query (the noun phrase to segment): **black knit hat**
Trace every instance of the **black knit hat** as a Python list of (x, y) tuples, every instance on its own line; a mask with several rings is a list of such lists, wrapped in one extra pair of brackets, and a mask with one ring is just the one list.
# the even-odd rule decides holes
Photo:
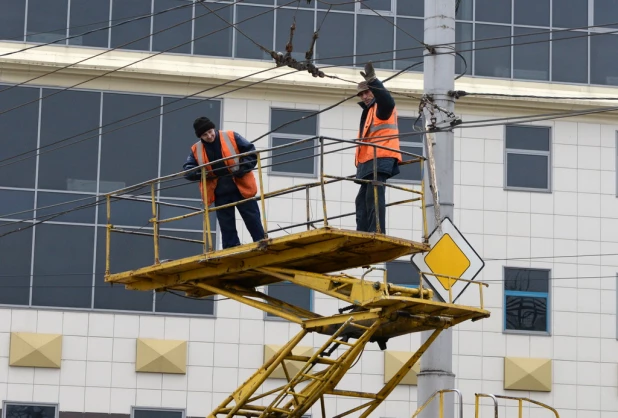
[(211, 120), (206, 117), (199, 117), (194, 121), (193, 125), (195, 132), (196, 135), (199, 139), (206, 132), (211, 129), (215, 129), (215, 125)]

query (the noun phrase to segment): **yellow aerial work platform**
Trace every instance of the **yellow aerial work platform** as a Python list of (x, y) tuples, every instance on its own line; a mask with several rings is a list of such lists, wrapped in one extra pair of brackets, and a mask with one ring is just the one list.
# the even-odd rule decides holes
[[(168, 176), (108, 194), (107, 261), (105, 280), (110, 283), (123, 284), (129, 289), (145, 291), (183, 291), (189, 296), (197, 298), (220, 295), (299, 324), (302, 330), (212, 412), (209, 417), (300, 417), (319, 401), (323, 418), (334, 418), (325, 409), (324, 395), (358, 398), (364, 401), (358, 406), (336, 416), (341, 417), (357, 412), (363, 417), (369, 416), (401, 381), (442, 330), (467, 320), (476, 320), (488, 317), (490, 313), (483, 308), (482, 283), (477, 283), (480, 290), (480, 302), (478, 307), (433, 301), (433, 291), (424, 286), (424, 273), (420, 274), (420, 287), (412, 288), (390, 284), (385, 272), (381, 280), (369, 280), (366, 275), (375, 268), (370, 268), (360, 277), (354, 277), (341, 271), (376, 264), (430, 250), (427, 244), (385, 235), (333, 228), (328, 221), (345, 215), (328, 217), (324, 189), (333, 182), (352, 181), (350, 177), (329, 176), (323, 173), (324, 143), (328, 138), (320, 137), (322, 168), (319, 181), (269, 193), (263, 192), (255, 199), (261, 202), (263, 215), (267, 198), (295, 192), (305, 192), (308, 200), (310, 187), (321, 188), (323, 217), (320, 221), (311, 220), (307, 210), (307, 230), (218, 251), (213, 251), (208, 213), (221, 208), (211, 208), (168, 219), (159, 219), (159, 206), (167, 204), (156, 199), (157, 184), (178, 176)], [(109, 258), (112, 232), (131, 232), (115, 227), (111, 222), (111, 207), (114, 200), (128, 198), (127, 193), (144, 187), (151, 187), (152, 219), (154, 246), (154, 264), (129, 271), (111, 273)], [(383, 350), (389, 338), (432, 329), (432, 334), (380, 391), (373, 393), (350, 391), (338, 388), (338, 384), (362, 353), (367, 343), (376, 341)], [(164, 262), (159, 261), (159, 239), (168, 238), (159, 233), (160, 224), (184, 219), (190, 216), (202, 216), (204, 221), (204, 241), (185, 240), (205, 245), (203, 254)], [(258, 287), (284, 281), (293, 283), (345, 302), (349, 306), (333, 316), (323, 316), (285, 302), (260, 291)], [(313, 355), (296, 355), (292, 352), (306, 334), (313, 332), (329, 336)], [(263, 383), (280, 366), (286, 375), (286, 383), (272, 390), (264, 390)], [(423, 191), (407, 189), (386, 183), (385, 186), (413, 193), (417, 197), (388, 205), (418, 201), (425, 216)], [(261, 153), (265, 151), (258, 151), (258, 177), (262, 186), (262, 168)], [(288, 366), (290, 361), (302, 364), (294, 374)], [(422, 161), (422, 157), (406, 153), (412, 157), (411, 163)], [(324, 222), (320, 228), (310, 229), (317, 222)], [(207, 178), (205, 166), (201, 168), (203, 179)], [(368, 182), (374, 187), (381, 185), (374, 180)], [(427, 237), (425, 218), (423, 235)], [(265, 215), (263, 228), (268, 231)]]

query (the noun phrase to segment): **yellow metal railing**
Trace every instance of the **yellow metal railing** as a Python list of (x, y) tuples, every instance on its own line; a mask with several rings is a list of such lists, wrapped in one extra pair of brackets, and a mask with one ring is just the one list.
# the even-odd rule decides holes
[[(326, 196), (326, 187), (331, 184), (341, 182), (365, 183), (373, 187), (377, 206), (377, 188), (381, 186), (409, 193), (416, 197), (385, 204), (386, 207), (416, 202), (420, 202), (423, 220), (423, 236), (426, 243), (428, 238), (423, 179), (419, 190), (377, 181), (377, 149), (396, 151), (409, 158), (399, 165), (420, 163), (426, 159), (421, 156), (401, 150), (396, 150), (374, 143), (355, 141), (319, 136), (304, 139), (283, 145), (236, 155), (205, 164), (193, 169), (157, 178), (115, 191), (106, 194), (107, 221), (106, 242), (106, 274), (110, 273), (111, 232), (148, 236), (153, 237), (154, 257), (154, 264), (160, 263), (160, 238), (202, 244), (204, 254), (215, 250), (212, 240), (213, 229), (210, 220), (210, 214), (219, 210), (236, 206), (249, 201), (260, 201), (263, 225), (265, 233), (264, 238), (268, 238), (268, 234), (305, 226), (309, 230), (317, 224), (322, 223), (324, 227), (329, 227), (329, 221), (355, 215), (354, 212), (328, 216)], [(206, 185), (208, 174), (208, 167), (219, 162), (249, 155), (257, 155), (257, 174), (260, 190), (259, 195), (229, 204), (201, 209), (168, 203), (157, 199), (157, 186), (163, 183), (181, 178), (191, 171), (201, 170), (201, 184), (204, 202), (208, 200), (208, 191)], [(319, 153), (311, 158), (320, 158), (318, 180), (270, 192), (264, 191), (264, 169), (277, 164), (263, 165), (265, 159), (273, 159), (273, 151), (280, 151), (286, 148), (294, 147), (317, 140), (320, 144), (278, 153), (277, 157), (309, 149), (319, 148)], [(325, 174), (325, 155), (360, 146), (373, 146), (373, 180), (357, 179), (352, 175), (345, 177)], [(304, 190), (306, 203), (306, 222), (300, 223), (268, 230), (265, 200)], [(148, 221), (152, 226), (152, 233), (119, 228), (112, 223), (112, 201), (129, 200), (151, 203), (151, 217)], [(203, 236), (201, 240), (197, 240), (160, 234), (162, 225), (196, 216), (202, 216)], [(323, 212), (323, 220), (312, 219), (310, 207), (310, 192), (311, 188), (319, 188)], [(191, 208), (191, 213), (161, 219), (160, 214), (160, 206)], [(140, 199), (130, 194), (145, 188), (149, 188), (150, 199)], [(325, 146), (348, 142), (349, 146), (325, 152)], [(377, 233), (383, 232), (384, 225), (380, 225), (379, 210), (375, 210)], [(287, 163), (305, 159), (306, 157), (283, 161)], [(423, 178), (423, 164), (421, 164), (421, 178)]]
[(457, 389), (445, 389), (443, 390), (439, 390), (435, 392), (426, 400), (424, 404), (419, 407), (412, 416), (412, 418), (416, 418), (435, 398), (437, 396), (439, 396), (439, 415), (437, 418), (444, 418), (444, 394), (449, 393), (454, 393), (457, 395), (459, 408), (458, 415), (459, 418), (463, 418), (463, 401), (461, 392)]
[(497, 399), (514, 400), (518, 402), (518, 417), (523, 418), (523, 403), (526, 402), (539, 406), (552, 412), (555, 416), (555, 418), (559, 418), (558, 412), (553, 408), (547, 405), (537, 401), (528, 398), (520, 397), (513, 397), (501, 395), (486, 394), (480, 393), (475, 393), (475, 418), (479, 418), (480, 404), (480, 398), (484, 397), (489, 398), (493, 400), (494, 408), (494, 418), (499, 418), (498, 405)]
[[(489, 284), (484, 282), (473, 280), (464, 279), (446, 275), (426, 272), (420, 272), (419, 275), (420, 280), (419, 284), (419, 288), (423, 290), (423, 284), (424, 280), (427, 280), (425, 276), (430, 276), (446, 278), (450, 280), (466, 282), (470, 284), (478, 285), (479, 291), (480, 309), (484, 309), (484, 302), (483, 287), (489, 287)], [(452, 290), (452, 286), (449, 286), (448, 290), (449, 298), (448, 303), (454, 303), (453, 298)]]

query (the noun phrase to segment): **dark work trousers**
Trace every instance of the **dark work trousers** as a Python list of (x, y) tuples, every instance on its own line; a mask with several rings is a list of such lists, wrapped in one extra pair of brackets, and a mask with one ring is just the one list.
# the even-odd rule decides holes
[[(357, 231), (370, 232), (376, 232), (376, 219), (374, 193), (374, 186), (364, 182), (360, 187), (358, 194), (355, 201), (356, 205), (356, 215)], [(386, 230), (386, 224), (385, 215), (386, 211), (385, 204), (385, 186), (377, 186), (379, 212), (380, 232), (385, 234)], [(386, 182), (388, 176), (384, 174), (378, 173), (377, 180), (381, 182)], [(364, 180), (373, 178), (369, 177)]]
[[(216, 211), (217, 217), (222, 235), (222, 248), (224, 249), (240, 245), (240, 241), (237, 234), (234, 206)], [(236, 206), (254, 242), (264, 239), (264, 231), (262, 226), (258, 204), (256, 201), (249, 201)], [(220, 206), (239, 201), (244, 199), (236, 187), (228, 192), (216, 195), (215, 206)]]

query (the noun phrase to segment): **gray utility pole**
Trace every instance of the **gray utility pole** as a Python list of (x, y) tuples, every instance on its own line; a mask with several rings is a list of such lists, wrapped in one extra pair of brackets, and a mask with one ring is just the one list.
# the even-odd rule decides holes
[[(421, 358), (420, 371), (418, 378), (418, 406), (422, 404), (437, 390), (454, 388), (455, 375), (452, 370), (452, 330), (448, 329), (442, 332), (429, 349)], [(424, 93), (433, 96), (435, 104), (454, 113), (454, 100), (448, 96), (447, 92), (454, 89), (455, 65), (455, 54), (447, 54), (454, 51), (448, 47), (435, 47), (436, 55), (425, 49), (424, 66)], [(448, 217), (453, 221), (454, 197), (454, 134), (450, 132), (440, 132), (433, 135), (427, 135), (428, 140), (434, 139), (433, 151), (435, 160), (435, 173), (439, 195), (439, 209), (441, 218)], [(455, 42), (455, 30), (456, 0), (424, 0), (425, 13), (424, 30), (424, 42), (430, 46), (443, 44), (450, 45)], [(427, 174), (429, 170), (425, 169), (425, 189), (427, 205), (427, 220), (430, 234), (435, 227), (434, 207)], [(454, 418), (454, 396), (446, 393), (445, 400), (444, 418)], [(438, 398), (420, 414), (421, 418), (438, 418)], [(433, 331), (423, 331), (422, 342), (426, 341)], [(441, 114), (436, 112), (439, 123)]]

